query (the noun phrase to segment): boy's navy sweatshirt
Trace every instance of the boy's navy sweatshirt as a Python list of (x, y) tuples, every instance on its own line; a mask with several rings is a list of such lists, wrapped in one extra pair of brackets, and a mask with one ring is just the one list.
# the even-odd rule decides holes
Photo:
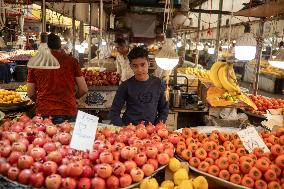
[[(124, 125), (128, 125), (130, 123), (137, 125), (142, 121), (150, 122), (156, 124), (160, 121), (165, 122), (167, 118), (169, 109), (169, 104), (165, 97), (165, 86), (161, 79), (157, 77), (153, 76), (149, 76), (149, 79), (146, 81), (137, 81), (134, 76), (122, 83), (119, 87), (116, 93), (109, 115), (112, 124), (120, 126)], [(120, 113), (126, 101), (126, 110), (121, 119)]]

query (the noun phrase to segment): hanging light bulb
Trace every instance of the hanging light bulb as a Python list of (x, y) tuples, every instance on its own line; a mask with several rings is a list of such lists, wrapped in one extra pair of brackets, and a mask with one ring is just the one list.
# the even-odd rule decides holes
[(157, 65), (161, 68), (165, 70), (171, 70), (178, 64), (179, 60), (179, 58), (175, 48), (175, 45), (172, 39), (173, 33), (173, 31), (170, 25), (169, 25), (166, 31), (166, 38), (161, 50), (158, 53), (155, 58)]
[(271, 59), (268, 61), (270, 65), (277, 68), (284, 69), (284, 49), (280, 49), (276, 55), (277, 56), (273, 56), (272, 59)]
[(251, 60), (255, 58), (256, 51), (256, 47), (257, 43), (252, 33), (250, 33), (250, 25), (246, 23), (244, 33), (241, 37), (240, 36), (237, 40), (235, 48), (235, 58), (241, 60)]

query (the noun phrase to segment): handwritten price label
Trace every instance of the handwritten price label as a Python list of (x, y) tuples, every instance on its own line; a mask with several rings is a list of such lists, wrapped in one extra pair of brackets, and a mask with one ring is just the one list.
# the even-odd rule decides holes
[(244, 146), (249, 152), (250, 153), (252, 152), (254, 148), (259, 147), (263, 149), (265, 153), (266, 152), (270, 152), (268, 148), (254, 127), (249, 127), (249, 128), (242, 130), (236, 133), (239, 135), (240, 139), (242, 142)]
[(73, 133), (70, 145), (71, 148), (78, 150), (86, 151), (87, 150), (91, 150), (93, 149), (93, 145), (96, 134), (96, 131), (98, 123), (98, 117), (91, 115), (81, 111), (78, 111), (78, 115), (77, 116)]

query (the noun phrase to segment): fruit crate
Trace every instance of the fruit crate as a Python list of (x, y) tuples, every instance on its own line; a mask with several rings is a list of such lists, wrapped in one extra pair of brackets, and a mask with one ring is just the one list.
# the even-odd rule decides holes
[(282, 77), (277, 77), (270, 74), (262, 73), (259, 76), (259, 89), (269, 92), (277, 94), (282, 94), (282, 90), (284, 89), (284, 78)]
[(204, 104), (208, 106), (208, 103), (206, 99), (207, 97), (207, 92), (210, 87), (214, 86), (213, 83), (207, 80), (200, 80), (199, 78), (198, 83), (198, 87), (197, 92), (198, 96), (202, 102), (206, 103)]
[(24, 185), (20, 184), (5, 177), (1, 175), (0, 176), (0, 189), (11, 189), (9, 188), (18, 189), (30, 189), (34, 188), (32, 186)]

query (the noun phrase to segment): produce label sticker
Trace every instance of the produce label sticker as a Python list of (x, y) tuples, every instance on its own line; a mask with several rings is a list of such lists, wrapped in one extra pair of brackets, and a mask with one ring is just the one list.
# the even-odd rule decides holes
[(257, 147), (263, 148), (264, 152), (270, 152), (270, 151), (254, 127), (248, 127), (248, 128), (237, 132), (244, 146), (249, 152), (249, 153), (253, 152), (253, 149)]
[(78, 111), (78, 114), (76, 120), (74, 129), (71, 140), (70, 147), (77, 150), (87, 151), (88, 150), (92, 150), (93, 148), (93, 144), (95, 139), (97, 126), (99, 118), (95, 116), (91, 115), (81, 111)]

